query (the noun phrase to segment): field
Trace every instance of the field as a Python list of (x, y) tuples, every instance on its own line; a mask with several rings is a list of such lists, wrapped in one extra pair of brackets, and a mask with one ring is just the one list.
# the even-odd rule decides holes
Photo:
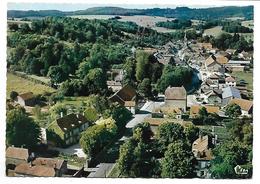
[(216, 37), (225, 32), (223, 31), (222, 30), (222, 26), (217, 26), (209, 29), (205, 29), (204, 32), (205, 35), (212, 36)]
[(9, 73), (7, 73), (7, 87), (6, 94), (8, 99), (11, 91), (15, 91), (19, 93), (32, 92), (35, 94), (41, 94), (45, 92), (53, 92), (56, 90), (52, 88), (44, 85), (38, 84), (37, 84), (33, 82), (17, 76), (13, 74)]
[(248, 83), (247, 86), (249, 90), (253, 90), (253, 73), (251, 72), (233, 72), (232, 75), (238, 79), (236, 80), (240, 80), (242, 79), (246, 81)]
[[(232, 34), (233, 36), (233, 33), (228, 33), (222, 30), (222, 26), (217, 26), (209, 29), (205, 29), (204, 31), (204, 35), (212, 36), (216, 37), (223, 33)], [(240, 35), (244, 36), (245, 39), (248, 40), (250, 39), (253, 40), (253, 33), (237, 33)]]
[(246, 21), (242, 21), (242, 26), (243, 26), (253, 29), (254, 28), (254, 24), (253, 20), (250, 20)]

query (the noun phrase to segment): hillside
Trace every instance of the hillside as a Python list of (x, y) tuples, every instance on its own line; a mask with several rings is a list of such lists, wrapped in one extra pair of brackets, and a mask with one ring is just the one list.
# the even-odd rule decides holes
[(8, 18), (17, 17), (15, 18), (31, 17), (36, 16), (40, 17), (51, 16), (57, 16), (80, 15), (146, 15), (153, 16), (172, 17), (176, 18), (195, 19), (207, 20), (208, 19), (218, 19), (232, 17), (244, 17), (248, 20), (253, 19), (253, 6), (236, 7), (234, 6), (228, 6), (226, 7), (200, 8), (199, 9), (184, 7), (178, 7), (174, 9), (168, 8), (160, 9), (162, 8), (142, 9), (128, 9), (117, 7), (99, 7), (89, 8), (85, 10), (80, 10), (72, 12), (65, 12), (54, 10), (29, 11), (25, 11), (9, 10), (7, 13)]

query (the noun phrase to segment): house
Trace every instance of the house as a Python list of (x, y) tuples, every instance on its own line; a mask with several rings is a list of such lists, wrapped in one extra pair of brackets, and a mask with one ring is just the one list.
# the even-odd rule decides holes
[(152, 113), (152, 117), (155, 118), (161, 117), (162, 118), (166, 117), (166, 118), (170, 116), (172, 117), (173, 116), (177, 119), (181, 119), (182, 117), (183, 112), (182, 109), (175, 107), (163, 107), (165, 106), (154, 109)]
[(212, 89), (214, 90), (211, 90), (205, 93), (205, 94), (207, 98), (207, 102), (208, 104), (221, 105), (222, 101), (222, 90), (216, 89)]
[(35, 104), (35, 100), (34, 96), (32, 92), (26, 92), (28, 93), (24, 93), (17, 96), (17, 103), (21, 105), (22, 106), (34, 106)]
[(207, 79), (209, 83), (211, 88), (218, 88), (219, 82), (219, 76), (217, 74), (213, 74)]
[(229, 104), (238, 104), (236, 105), (240, 106), (241, 110), (241, 114), (242, 116), (246, 115), (244, 116), (248, 116), (252, 115), (253, 111), (253, 103), (252, 101), (238, 98), (235, 98), (231, 100), (230, 99)]
[(238, 51), (235, 49), (227, 49), (226, 51), (229, 55), (233, 55)]
[(36, 159), (32, 161), (32, 166), (43, 166), (53, 168), (55, 171), (55, 176), (59, 176), (60, 177), (67, 172), (67, 161), (63, 160), (55, 159), (51, 158), (47, 158), (40, 157), (36, 158)]
[(107, 81), (107, 85), (110, 90), (111, 88), (113, 92), (120, 91), (118, 90), (122, 89), (122, 86), (121, 82), (113, 81)]
[(222, 94), (222, 105), (224, 105), (228, 104), (231, 99), (237, 98), (241, 98), (241, 95), (239, 90), (231, 86), (229, 86), (227, 87), (222, 89), (223, 93)]
[(228, 76), (230, 77), (225, 78), (225, 82), (226, 86), (231, 86), (235, 87), (236, 85), (236, 81), (232, 76)]
[(183, 112), (186, 112), (187, 104), (187, 94), (186, 90), (183, 86), (181, 87), (171, 87), (169, 86), (165, 91), (165, 106), (172, 107), (176, 107), (182, 109)]
[(220, 53), (222, 54), (217, 54), (215, 55), (216, 59), (216, 60), (219, 64), (224, 65), (228, 63), (229, 59), (228, 58), (228, 54), (226, 53)]
[(206, 59), (205, 64), (205, 68), (209, 71), (214, 72), (218, 72), (221, 67), (221, 64), (217, 62), (216, 57), (213, 55), (212, 55)]
[(110, 97), (109, 98), (110, 101), (119, 103), (120, 105), (124, 106), (134, 114), (135, 114), (137, 107), (137, 95), (136, 91), (133, 87), (129, 85), (125, 85), (124, 87), (115, 93)]
[(56, 175), (55, 169), (52, 167), (48, 167), (40, 165), (33, 165), (30, 163), (22, 163), (15, 168), (14, 172), (14, 176), (23, 177), (55, 177)]
[(208, 113), (213, 113), (214, 115), (214, 113), (218, 114), (220, 110), (221, 109), (217, 106), (205, 105), (206, 106), (196, 105), (192, 105), (190, 109), (190, 117), (193, 118), (197, 117), (199, 114), (199, 110), (203, 107), (205, 107)]
[(22, 163), (27, 163), (29, 159), (29, 153), (28, 149), (15, 147), (8, 147), (6, 150), (6, 166), (7, 172), (8, 174), (10, 170), (14, 170), (16, 166)]
[(203, 178), (208, 177), (208, 170), (210, 166), (210, 162), (213, 158), (213, 156), (212, 151), (210, 147), (210, 143), (211, 143), (208, 135), (204, 136), (200, 135), (198, 139), (193, 142), (192, 147), (192, 151), (194, 155), (197, 160), (196, 170), (197, 174), (197, 176)]
[(198, 45), (200, 48), (200, 49), (209, 51), (209, 49), (210, 51), (213, 47), (211, 43), (198, 43)]
[(82, 132), (88, 128), (90, 123), (87, 120), (83, 115), (79, 114), (74, 114), (74, 113), (64, 116), (63, 116), (61, 112), (61, 117), (59, 118), (49, 125), (46, 131), (47, 139), (48, 144), (51, 145), (62, 147), (66, 147), (70, 145), (78, 143), (78, 142), (80, 138), (80, 133)]

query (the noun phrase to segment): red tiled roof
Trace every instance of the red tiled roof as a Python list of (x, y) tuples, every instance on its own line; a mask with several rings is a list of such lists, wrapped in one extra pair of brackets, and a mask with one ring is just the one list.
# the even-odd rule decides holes
[(168, 100), (185, 100), (187, 98), (187, 94), (185, 89), (182, 85), (182, 87), (171, 87), (169, 86), (165, 91), (165, 99)]
[(8, 147), (6, 151), (6, 157), (11, 158), (23, 160), (27, 161), (29, 156), (28, 149), (22, 148), (12, 147)]
[(34, 166), (29, 163), (21, 163), (23, 164), (19, 164), (15, 169), (15, 173), (18, 174), (31, 176), (42, 177), (53, 177), (55, 176), (55, 172), (54, 168), (42, 166)]

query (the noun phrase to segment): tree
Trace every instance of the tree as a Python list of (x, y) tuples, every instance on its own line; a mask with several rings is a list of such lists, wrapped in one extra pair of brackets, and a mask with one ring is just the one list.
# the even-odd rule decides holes
[(229, 104), (226, 108), (225, 115), (229, 116), (229, 117), (233, 118), (237, 117), (241, 115), (241, 107), (239, 105), (235, 104)]
[(11, 23), (13, 24), (8, 24), (8, 28), (12, 31), (17, 31), (19, 28), (17, 24), (15, 23)]
[[(252, 147), (242, 143), (238, 141), (231, 140), (223, 143), (217, 146), (213, 151), (214, 157), (215, 157), (212, 163), (210, 170), (211, 174), (213, 178), (219, 178), (224, 179), (228, 178), (232, 179), (241, 177), (240, 175), (236, 174), (234, 168), (238, 165), (242, 166), (243, 165), (251, 165), (253, 161), (249, 159), (252, 148)], [(249, 174), (244, 176), (244, 177), (249, 178), (251, 178), (252, 174), (250, 171)]]
[(191, 147), (186, 143), (182, 141), (176, 141), (168, 145), (167, 151), (165, 153), (161, 163), (162, 171), (161, 176), (164, 178), (191, 178), (195, 176), (195, 165), (196, 161), (194, 156), (191, 150)]
[(151, 83), (149, 78), (144, 78), (140, 84), (139, 82), (138, 88), (138, 92), (145, 97), (150, 98), (152, 97), (152, 88)]
[(93, 122), (95, 122), (98, 118), (98, 113), (96, 109), (92, 107), (87, 107), (84, 112), (84, 115), (88, 121)]
[(178, 66), (177, 67), (170, 65), (166, 65), (163, 70), (162, 76), (161, 77), (157, 82), (157, 88), (159, 92), (164, 92), (167, 87), (170, 86), (179, 86), (186, 85), (190, 83), (192, 78), (192, 70), (189, 68)]
[(192, 124), (190, 124), (184, 128), (184, 132), (190, 144), (191, 144), (196, 140), (199, 135), (199, 128)]
[(106, 78), (106, 76), (101, 68), (96, 68), (89, 70), (89, 72), (85, 78), (84, 79), (84, 84), (87, 85), (90, 93), (95, 94), (100, 93), (100, 94), (104, 93), (107, 89)]
[(68, 80), (68, 74), (64, 72), (62, 68), (60, 67), (62, 66), (51, 66), (49, 69), (47, 76), (51, 78), (51, 83), (54, 84), (58, 84), (66, 80), (67, 78)]
[(135, 74), (136, 70), (135, 60), (132, 58), (128, 57), (125, 62), (123, 66), (123, 68), (125, 72), (123, 82), (124, 84), (128, 84), (133, 85), (136, 80)]
[(18, 109), (14, 109), (10, 111), (9, 111), (7, 115), (7, 123), (6, 136), (6, 140), (8, 145), (13, 145), (17, 147), (19, 147), (24, 146), (28, 148), (32, 148), (36, 146), (40, 141), (40, 127), (34, 122), (32, 118), (28, 117), (23, 110)]
[(20, 30), (22, 34), (28, 34), (31, 30), (28, 24), (26, 23), (22, 24), (21, 25)]
[(152, 130), (151, 129), (150, 124), (146, 122), (139, 124), (134, 127), (133, 132), (133, 139), (134, 139), (140, 142), (141, 141), (146, 142), (144, 143), (149, 143), (150, 141), (150, 139), (153, 134)]
[(64, 104), (60, 103), (56, 103), (55, 105), (50, 108), (51, 118), (55, 120), (56, 119), (59, 117), (61, 117), (63, 115), (64, 117), (67, 113), (67, 109)]
[(136, 62), (137, 60), (136, 67), (136, 78), (138, 82), (139, 80), (139, 82), (143, 80), (146, 76), (147, 66), (149, 62), (149, 54), (146, 52), (137, 52), (136, 57)]
[(160, 152), (164, 152), (164, 150), (166, 150), (168, 145), (173, 142), (178, 140), (182, 140), (186, 138), (185, 137), (184, 130), (182, 126), (176, 123), (171, 122), (167, 122), (167, 123), (160, 124), (158, 128), (157, 134), (157, 138), (160, 146), (161, 146), (160, 150), (162, 151)]
[(109, 119), (111, 120), (106, 120), (102, 122), (98, 125), (94, 125), (90, 127), (83, 132), (81, 133), (80, 144), (80, 145), (83, 150), (87, 155), (90, 158), (101, 151), (104, 147), (107, 144), (111, 141), (115, 135), (117, 128), (113, 120)]
[(10, 99), (12, 100), (16, 100), (16, 99), (19, 94), (15, 91), (11, 91), (10, 94)]

